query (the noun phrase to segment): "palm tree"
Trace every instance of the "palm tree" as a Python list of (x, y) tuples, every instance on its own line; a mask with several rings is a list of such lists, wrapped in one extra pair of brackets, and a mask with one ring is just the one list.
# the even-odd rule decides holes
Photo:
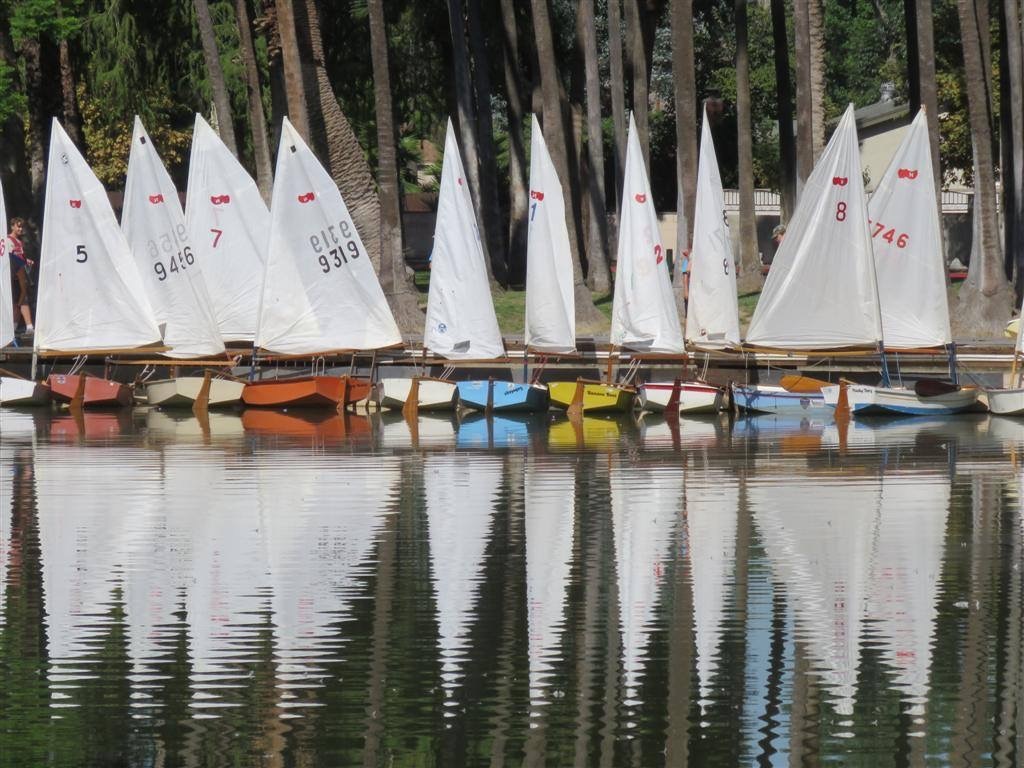
[(423, 315), (419, 310), (416, 290), (405, 267), (396, 145), (390, 78), (388, 45), (382, 0), (368, 0), (367, 6), (369, 22), (372, 64), (374, 77), (375, 110), (377, 126), (378, 158), (377, 178), (380, 200), (381, 283), (397, 322), (403, 331), (414, 332), (422, 329)]
[(992, 86), (989, 75), (990, 52), (984, 38), (988, 35), (987, 8), (983, 8), (984, 0), (956, 0), (963, 44), (965, 82), (968, 104), (968, 114), (974, 157), (974, 233), (968, 276), (959, 293), (957, 309), (953, 314), (955, 332), (985, 334), (1001, 327), (1010, 312), (1011, 293), (1003, 268), (997, 220), (994, 161), (992, 147)]
[(612, 112), (614, 135), (614, 155), (616, 188), (614, 199), (617, 213), (620, 202), (625, 159), (626, 139), (623, 51), (621, 25), (620, 0), (607, 0), (607, 12), (609, 33), (610, 65), (610, 81)]
[(781, 219), (786, 222), (795, 208), (796, 200), (796, 145), (793, 130), (793, 104), (790, 77), (789, 49), (786, 22), (785, 0), (771, 0), (771, 11), (773, 34), (780, 156)]
[(810, 174), (814, 161), (814, 156), (811, 138), (812, 128), (812, 109), (810, 75), (810, 49), (808, 19), (808, 5), (811, 0), (794, 0), (793, 8), (794, 18), (795, 67), (796, 77), (796, 105), (797, 141), (796, 148), (797, 198), (802, 194), (803, 185)]
[(909, 95), (910, 113), (915, 114), (922, 106), (926, 113), (936, 193), (941, 197), (942, 178), (939, 154), (939, 134), (936, 72), (934, 58), (934, 45), (932, 0), (905, 0), (906, 32), (908, 44)]
[(1024, 287), (1024, 256), (1018, 252), (1024, 243), (1024, 114), (1021, 106), (1024, 102), (1021, 25), (1017, 5), (1013, 0), (1004, 0), (1001, 7), (1001, 46), (1005, 54), (1000, 57), (1000, 117), (1002, 137), (1002, 179), (1004, 222), (1004, 252), (1007, 262), (1007, 274), (1017, 273), (1016, 285)]
[(511, 279), (521, 279), (525, 272), (527, 235), (528, 189), (526, 155), (522, 132), (523, 119), (522, 94), (522, 80), (520, 75), (515, 0), (501, 0), (503, 61), (508, 110), (509, 132), (509, 194), (510, 206), (509, 221), (508, 274)]
[(751, 118), (747, 10), (747, 0), (735, 0), (734, 8), (736, 36), (736, 62), (738, 165), (740, 207), (739, 216), (740, 232), (739, 242), (740, 268), (737, 274), (738, 290), (742, 293), (750, 292), (760, 287), (761, 275), (758, 257), (754, 207), (753, 155), (752, 122)]
[[(671, 21), (673, 39), (672, 58), (675, 109), (676, 113), (677, 175), (677, 221), (675, 251), (675, 261), (679, 263), (684, 250), (688, 249), (692, 239), (697, 175), (696, 100), (693, 29), (693, 0), (672, 0)], [(682, 309), (684, 305), (684, 281), (678, 278), (673, 285), (678, 307)]]
[(648, 70), (644, 39), (640, 4), (641, 0), (625, 0), (625, 11), (627, 42), (626, 50), (632, 85), (632, 109), (637, 128), (637, 133), (643, 153), (645, 166), (650, 168), (649, 143)]
[(292, 0), (275, 0), (276, 23), (278, 36), (280, 43), (281, 61), (284, 78), (285, 93), (289, 119), (298, 132), (305, 140), (309, 140), (309, 123), (307, 107), (306, 91), (303, 74), (302, 61), (297, 33), (295, 7)]
[(257, 185), (265, 201), (269, 202), (273, 183), (271, 158), (257, 64), (248, 14), (246, 0), (235, 0), (236, 19), (239, 35), (241, 56), (246, 76), (247, 99), (255, 165)]
[(221, 139), (234, 156), (238, 156), (231, 107), (224, 75), (222, 68), (210, 11), (207, 0), (193, 0), (200, 36), (204, 60), (210, 82), (216, 116), (217, 131)]
[(585, 192), (588, 215), (588, 246), (587, 253), (588, 269), (587, 280), (589, 288), (596, 293), (603, 294), (609, 292), (611, 285), (608, 250), (608, 234), (604, 174), (604, 157), (603, 134), (601, 119), (601, 98), (597, 54), (596, 31), (593, 0), (581, 0), (578, 7), (581, 42), (583, 48), (586, 90), (587, 132), (587, 157), (589, 170)]

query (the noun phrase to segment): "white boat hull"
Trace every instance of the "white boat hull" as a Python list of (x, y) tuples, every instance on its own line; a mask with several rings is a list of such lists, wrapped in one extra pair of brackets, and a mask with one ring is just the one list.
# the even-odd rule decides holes
[[(418, 381), (418, 409), (426, 411), (444, 411), (453, 410), (455, 406), (457, 387), (454, 382), (423, 378)], [(413, 378), (387, 378), (380, 381), (380, 403), (382, 407), (397, 410), (404, 408), (412, 390)]]
[[(679, 382), (678, 409), (680, 413), (713, 413), (721, 409), (724, 390), (701, 382)], [(638, 394), (641, 410), (658, 413), (665, 412), (675, 387), (674, 382), (648, 382), (639, 386)]]
[(990, 412), (1000, 415), (1024, 415), (1024, 387), (1015, 389), (994, 389), (985, 391)]
[(50, 389), (44, 384), (29, 380), (12, 377), (0, 376), (0, 405), (9, 406), (29, 406), (44, 405), (50, 402)]
[(732, 384), (732, 393), (735, 406), (741, 411), (750, 413), (799, 414), (824, 415), (828, 413), (823, 396), (817, 392), (792, 392), (781, 387), (768, 385), (744, 385)]
[[(146, 386), (147, 399), (150, 405), (164, 407), (191, 407), (195, 402), (203, 385), (204, 377), (188, 376), (165, 380), (149, 381)], [(210, 379), (209, 399), (208, 403), (210, 407), (220, 407), (232, 405), (240, 402), (245, 383), (227, 379), (215, 379)]]
[[(884, 387), (852, 384), (846, 385), (849, 408), (853, 415), (904, 415), (909, 416), (932, 415), (947, 415), (976, 410), (979, 391), (975, 389), (961, 389), (951, 392), (928, 396), (918, 395), (912, 388), (896, 387)], [(835, 385), (821, 388), (826, 404), (835, 409), (839, 397), (840, 386)]]

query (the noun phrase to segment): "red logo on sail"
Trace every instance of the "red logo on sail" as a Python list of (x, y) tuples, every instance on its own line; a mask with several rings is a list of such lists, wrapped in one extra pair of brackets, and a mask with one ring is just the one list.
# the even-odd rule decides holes
[(662, 246), (659, 244), (654, 245), (654, 252), (656, 256), (656, 264), (661, 264), (664, 258), (662, 250)]
[(457, 184), (460, 186), (464, 185), (463, 184), (463, 179), (462, 177), (458, 177), (457, 180)]
[(69, 203), (71, 208), (80, 209), (82, 203), (80, 199), (69, 199)]
[(225, 194), (226, 195), (212, 196), (211, 195), (210, 200), (213, 205), (218, 205), (230, 203), (230, 196)]
[(315, 193), (311, 191), (304, 194), (297, 195), (298, 202), (303, 203), (307, 203), (313, 201), (315, 198)]
[(913, 169), (899, 168), (898, 171), (898, 178), (903, 179), (907, 179), (911, 180), (915, 179), (918, 175), (918, 169)]
[(540, 191), (534, 190), (530, 190), (530, 197), (541, 202), (544, 198), (544, 193)]
[(148, 198), (151, 204), (158, 204), (164, 202), (164, 198), (162, 194), (159, 193), (154, 195), (150, 195)]
[(646, 194), (638, 193), (634, 196), (637, 203), (645, 203), (647, 198)]
[(848, 181), (848, 177), (833, 177), (832, 182), (833, 185), (842, 187), (847, 185)]

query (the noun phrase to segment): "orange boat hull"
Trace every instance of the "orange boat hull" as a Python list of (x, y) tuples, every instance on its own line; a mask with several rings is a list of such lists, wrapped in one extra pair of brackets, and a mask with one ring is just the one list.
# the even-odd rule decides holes
[[(86, 376), (83, 399), (83, 408), (125, 407), (133, 404), (133, 390), (127, 384), (93, 376)], [(51, 374), (46, 381), (50, 387), (53, 399), (59, 402), (70, 402), (78, 391), (80, 375), (73, 375)]]
[[(242, 400), (247, 406), (262, 407), (337, 407), (341, 402), (343, 395), (343, 377), (314, 376), (308, 377), (257, 381), (246, 384), (242, 394)], [(367, 379), (348, 377), (348, 392), (345, 398), (345, 406), (364, 399), (370, 394), (371, 382)]]

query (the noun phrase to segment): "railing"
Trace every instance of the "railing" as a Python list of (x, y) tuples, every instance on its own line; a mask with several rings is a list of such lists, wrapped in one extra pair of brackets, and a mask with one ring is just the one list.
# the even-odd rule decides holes
[[(973, 192), (943, 190), (941, 194), (942, 206), (942, 214), (960, 214), (969, 212)], [(779, 214), (781, 207), (781, 198), (779, 193), (768, 189), (754, 189), (754, 206), (755, 214)], [(724, 204), (726, 212), (735, 213), (739, 211), (739, 191), (735, 189), (725, 189), (724, 194)]]

